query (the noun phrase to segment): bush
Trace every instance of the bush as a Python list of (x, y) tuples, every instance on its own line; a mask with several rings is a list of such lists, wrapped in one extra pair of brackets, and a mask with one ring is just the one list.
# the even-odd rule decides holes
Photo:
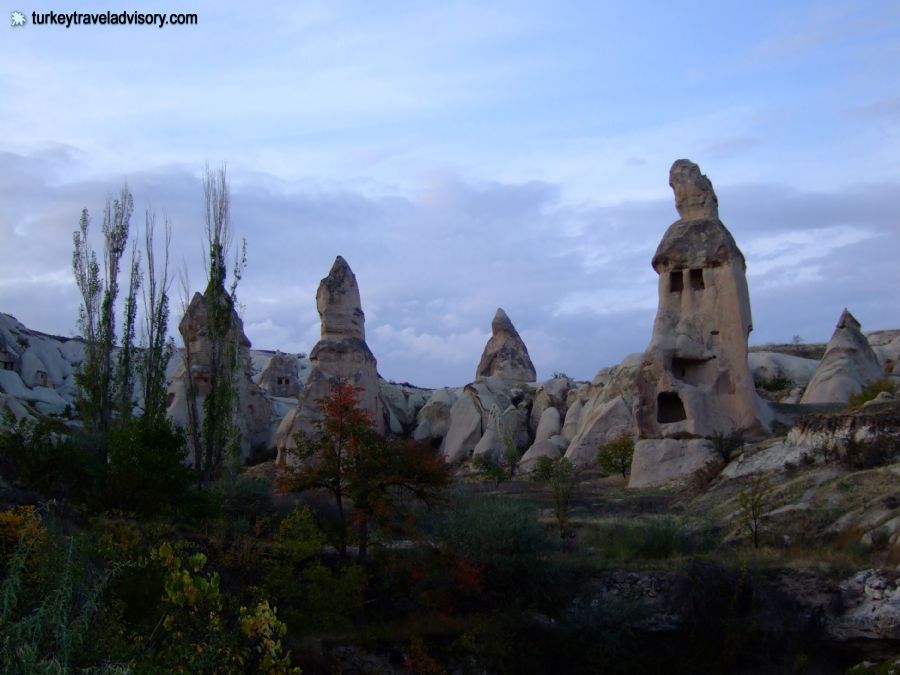
[(714, 450), (724, 463), (730, 462), (734, 452), (742, 449), (744, 445), (744, 440), (743, 431), (738, 428), (729, 433), (715, 431), (712, 436), (712, 441)]
[(886, 392), (896, 396), (898, 389), (898, 385), (889, 378), (883, 378), (878, 380), (871, 382), (862, 387), (861, 391), (850, 396), (848, 400), (848, 407), (855, 408), (873, 399), (882, 392)]
[(524, 601), (530, 593), (540, 592), (544, 572), (542, 554), (552, 547), (543, 527), (538, 522), (536, 509), (519, 501), (495, 495), (468, 497), (450, 506), (437, 524), (437, 537), (454, 555), (463, 554), (472, 564), (484, 567), (485, 581), (484, 587), (502, 598)]
[(565, 538), (568, 532), (568, 521), (571, 499), (578, 482), (578, 473), (574, 464), (565, 457), (554, 459), (547, 457), (540, 457), (532, 474), (532, 480), (548, 483), (555, 504), (554, 513), (557, 520), (560, 537)]
[(622, 477), (626, 477), (630, 470), (634, 449), (634, 443), (630, 433), (626, 432), (610, 442), (601, 447), (598, 451), (598, 463), (602, 471), (607, 474), (621, 473)]
[(691, 529), (675, 518), (668, 516), (659, 516), (644, 520), (632, 521), (618, 521), (602, 526), (593, 532), (588, 538), (589, 545), (605, 558), (618, 561), (667, 559), (679, 555), (687, 555), (709, 551), (713, 544), (710, 530)]
[(795, 383), (790, 378), (780, 375), (774, 375), (768, 378), (762, 377), (757, 377), (754, 382), (756, 388), (772, 392), (778, 392), (793, 388)]
[(165, 418), (158, 420), (131, 419), (109, 433), (109, 481), (108, 494), (113, 506), (150, 515), (168, 507), (179, 503), (194, 479), (193, 473), (184, 463), (187, 453), (185, 437), (181, 429), (173, 427)]
[(900, 447), (896, 440), (886, 436), (880, 435), (870, 439), (856, 440), (852, 435), (844, 440), (842, 451), (839, 455), (841, 462), (851, 469), (863, 470), (885, 465), (893, 461)]
[(7, 417), (0, 433), (0, 454), (6, 455), (14, 464), (18, 481), (23, 485), (46, 496), (67, 497), (79, 502), (93, 501), (100, 492), (106, 469), (94, 444), (85, 441), (92, 440), (85, 437), (77, 439), (65, 433), (65, 428), (46, 420), (33, 420), (23, 419), (16, 421)]
[(255, 521), (270, 512), (273, 507), (274, 488), (271, 482), (261, 478), (226, 475), (215, 483), (212, 489), (213, 495), (223, 513), (233, 519), (241, 517), (245, 517)]

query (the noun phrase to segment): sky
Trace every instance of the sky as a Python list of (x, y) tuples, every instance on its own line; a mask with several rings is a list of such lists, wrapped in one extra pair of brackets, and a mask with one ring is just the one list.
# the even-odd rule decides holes
[[(237, 290), (247, 333), (255, 348), (309, 352), (320, 334), (314, 294), (337, 254), (347, 259), (359, 282), (369, 343), (384, 378), (427, 386), (458, 386), (472, 380), (497, 307), (503, 307), (523, 336), (541, 380), (561, 371), (582, 380), (648, 345), (657, 303), (656, 275), (649, 262), (666, 228), (677, 218), (667, 173), (674, 159), (689, 158), (712, 180), (719, 198), (720, 216), (746, 256), (754, 326), (749, 342), (827, 341), (844, 306), (869, 330), (900, 328), (900, 5), (884, 2), (469, 2), (270, 2), (261, 7), (228, 1), (139, 2), (140, 12), (196, 13), (196, 26), (34, 25), (31, 15), (52, 9), (45, 0), (2, 0), (4, 26), (0, 26), (0, 309), (39, 331), (75, 336), (79, 301), (71, 270), (72, 236), (84, 207), (93, 215), (93, 245), (99, 249), (102, 206), (126, 182), (136, 201), (131, 231), (139, 237), (147, 208), (173, 223), (172, 262), (194, 291), (203, 288), (203, 174), (206, 166), (228, 167), (235, 236), (247, 240), (248, 264)], [(138, 4), (52, 2), (54, 12), (133, 12)], [(179, 317), (182, 291), (176, 283), (173, 327)], [(27, 25), (11, 27), (11, 12), (22, 11)]]

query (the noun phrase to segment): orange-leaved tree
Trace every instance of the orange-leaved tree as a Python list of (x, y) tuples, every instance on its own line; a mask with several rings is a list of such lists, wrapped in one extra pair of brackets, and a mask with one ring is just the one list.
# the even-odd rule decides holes
[(438, 452), (425, 444), (379, 435), (369, 414), (361, 408), (358, 399), (359, 389), (342, 380), (334, 385), (330, 393), (318, 401), (323, 412), (314, 434), (297, 433), (295, 450), (289, 451), (295, 459), (287, 463), (281, 478), (281, 487), (292, 492), (318, 488), (327, 491), (334, 499), (338, 516), (337, 548), (342, 557), (346, 557), (351, 526), (356, 530), (359, 562), (366, 562), (370, 525), (375, 524), (388, 524), (402, 515), (404, 497), (411, 496), (427, 504), (435, 503), (450, 478), (450, 469)]

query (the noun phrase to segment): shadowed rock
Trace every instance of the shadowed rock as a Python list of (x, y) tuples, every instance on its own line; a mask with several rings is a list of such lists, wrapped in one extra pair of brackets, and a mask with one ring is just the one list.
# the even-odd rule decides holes
[(365, 341), (364, 316), (361, 306), (359, 290), (355, 276), (345, 260), (338, 255), (327, 277), (321, 280), (316, 297), (321, 323), (321, 338), (310, 354), (311, 370), (307, 382), (300, 395), (297, 407), (286, 415), (276, 431), (275, 444), (278, 451), (277, 463), (282, 464), (287, 461), (287, 451), (296, 447), (297, 432), (316, 434), (316, 423), (321, 417), (320, 400), (328, 396), (338, 382), (345, 381), (357, 388), (360, 407), (368, 413), (379, 433), (386, 433), (385, 409), (380, 394), (376, 360)]
[(492, 336), (487, 343), (476, 371), (476, 380), (479, 381), (487, 377), (499, 377), (505, 380), (520, 382), (534, 382), (536, 378), (536, 372), (524, 343), (507, 315), (502, 308), (498, 308), (492, 322)]
[(872, 348), (860, 329), (860, 324), (846, 308), (839, 319), (836, 329), (827, 346), (825, 354), (805, 391), (801, 400), (802, 404), (833, 403), (846, 403), (851, 395), (858, 393), (864, 385), (885, 375)]

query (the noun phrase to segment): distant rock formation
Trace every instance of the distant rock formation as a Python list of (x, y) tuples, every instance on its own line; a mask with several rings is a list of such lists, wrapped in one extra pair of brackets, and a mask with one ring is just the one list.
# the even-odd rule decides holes
[(301, 383), (297, 361), (295, 357), (277, 351), (270, 360), (260, 376), (258, 384), (269, 396), (282, 397), (297, 397), (301, 389)]
[(860, 323), (844, 308), (836, 328), (827, 346), (825, 354), (803, 395), (800, 403), (807, 404), (830, 403), (846, 403), (850, 396), (860, 391), (864, 385), (885, 375), (876, 355), (866, 338), (862, 333)]
[[(174, 424), (187, 429), (189, 408), (188, 377), (192, 380), (196, 396), (196, 420), (202, 420), (203, 401), (210, 390), (212, 377), (210, 349), (208, 308), (205, 296), (197, 291), (193, 297), (179, 325), (179, 331), (191, 356), (191, 373), (187, 372), (186, 363), (182, 363), (174, 373), (168, 389), (167, 415)], [(271, 436), (270, 421), (272, 408), (263, 391), (252, 379), (252, 369), (249, 351), (250, 343), (244, 332), (243, 322), (231, 306), (231, 299), (225, 294), (222, 301), (229, 304), (231, 314), (230, 327), (225, 341), (238, 345), (236, 382), (238, 398), (238, 428), (241, 438), (241, 460), (249, 459), (254, 449), (270, 447)]]
[(491, 325), (492, 329), (492, 336), (486, 345), (476, 371), (476, 382), (488, 377), (500, 377), (511, 382), (534, 382), (536, 378), (536, 372), (524, 343), (507, 315), (502, 308), (498, 308)]
[(321, 418), (321, 409), (318, 401), (328, 396), (335, 384), (343, 380), (360, 389), (358, 397), (361, 408), (367, 411), (379, 433), (386, 434), (385, 408), (380, 396), (376, 360), (365, 341), (365, 318), (361, 306), (359, 290), (355, 276), (345, 260), (338, 255), (329, 273), (320, 283), (316, 296), (317, 308), (321, 321), (321, 338), (310, 353), (311, 371), (299, 399), (297, 407), (286, 415), (276, 431), (275, 444), (278, 451), (277, 463), (282, 464), (287, 461), (286, 450), (295, 448), (296, 432), (316, 433), (315, 422)]
[(715, 433), (741, 429), (749, 440), (766, 435), (771, 414), (757, 395), (747, 362), (747, 339), (752, 327), (749, 293), (745, 275), (745, 260), (732, 236), (718, 218), (718, 202), (709, 179), (701, 173), (697, 165), (687, 160), (676, 160), (669, 176), (680, 218), (668, 228), (651, 262), (659, 277), (659, 304), (652, 337), (637, 376), (633, 414), (637, 437), (630, 485), (636, 487), (652, 486), (683, 478), (703, 464), (712, 453), (708, 439)]

